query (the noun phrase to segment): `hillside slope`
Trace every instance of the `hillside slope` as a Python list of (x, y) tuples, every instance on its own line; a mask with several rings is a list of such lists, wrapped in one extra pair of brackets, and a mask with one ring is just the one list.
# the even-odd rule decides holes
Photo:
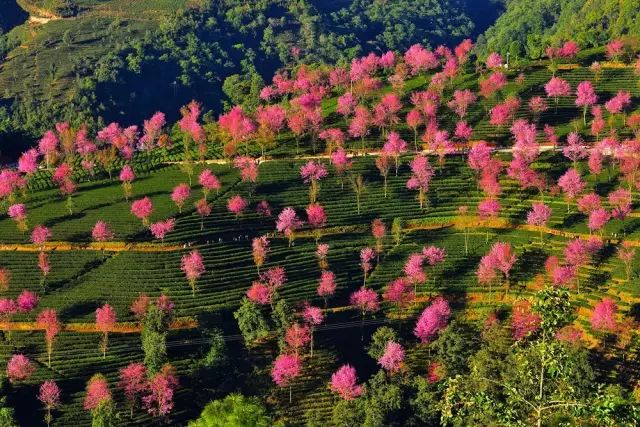
[[(0, 151), (16, 153), (55, 122), (64, 120), (76, 125), (86, 121), (92, 127), (124, 117), (138, 122), (161, 107), (167, 111), (175, 111), (193, 98), (202, 99), (206, 109), (221, 111), (228, 96), (235, 102), (255, 98), (266, 76), (271, 76), (277, 68), (301, 62), (340, 63), (368, 51), (401, 50), (416, 42), (434, 46), (440, 43), (450, 44), (482, 32), (500, 12), (490, 0), (472, 3), (462, 0), (403, 0), (367, 2), (358, 0), (322, 2), (271, 0), (248, 2), (240, 0), (209, 1), (205, 0), (153, 0), (132, 2), (123, 0), (19, 0), (18, 4), (40, 17), (55, 18), (43, 24), (26, 24), (13, 29), (4, 42), (6, 55), (0, 66)], [(493, 12), (480, 14), (480, 6), (486, 4)], [(224, 80), (230, 76), (235, 76), (224, 91)]]
[(485, 33), (479, 43), (483, 53), (490, 51), (510, 52), (515, 56), (526, 56), (535, 60), (544, 55), (545, 46), (570, 39), (576, 40), (582, 47), (593, 47), (605, 44), (609, 39), (630, 35), (638, 36), (640, 32), (640, 21), (636, 18), (640, 7), (640, 0), (512, 0), (507, 2), (506, 10)]

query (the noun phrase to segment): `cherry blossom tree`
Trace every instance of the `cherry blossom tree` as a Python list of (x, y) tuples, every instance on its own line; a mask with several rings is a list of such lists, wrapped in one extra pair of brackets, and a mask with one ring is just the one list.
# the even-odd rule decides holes
[(441, 297), (437, 297), (430, 305), (424, 309), (419, 318), (414, 329), (414, 334), (423, 344), (431, 342), (437, 335), (440, 331), (446, 327), (451, 313), (450, 307), (447, 301)]
[[(111, 409), (113, 402), (112, 395), (106, 378), (101, 374), (94, 374), (87, 383), (83, 406), (85, 410), (90, 411), (93, 417), (95, 425), (110, 425), (104, 422), (106, 421), (101, 419), (104, 415), (106, 409)], [(108, 417), (110, 415), (111, 410), (107, 410)]]
[(7, 377), (12, 384), (18, 382), (27, 380), (36, 371), (36, 367), (33, 364), (27, 357), (22, 354), (14, 354), (7, 363), (6, 372)]
[(350, 305), (358, 309), (361, 313), (361, 340), (363, 340), (363, 334), (362, 329), (364, 325), (364, 319), (367, 312), (372, 313), (378, 311), (380, 307), (379, 305), (378, 294), (374, 290), (362, 287), (350, 295)]
[(246, 115), (241, 106), (234, 106), (229, 112), (220, 116), (218, 120), (218, 123), (221, 129), (225, 132), (230, 144), (234, 147), (242, 143), (245, 143), (245, 148), (248, 152), (248, 142), (253, 135), (256, 129), (256, 127), (252, 120)]
[(575, 238), (568, 242), (564, 250), (564, 255), (566, 263), (575, 269), (576, 273), (577, 288), (577, 292), (580, 293), (579, 269), (587, 263), (589, 259), (589, 253), (590, 251), (587, 242), (578, 238)]
[(620, 90), (615, 96), (605, 103), (605, 107), (612, 117), (616, 114), (623, 114), (623, 124), (626, 124), (626, 120), (625, 109), (631, 105), (631, 95), (629, 91)]
[(429, 266), (434, 267), (444, 262), (446, 255), (446, 251), (442, 248), (434, 246), (429, 246), (422, 249), (422, 254), (425, 260)]
[(372, 221), (371, 227), (371, 231), (376, 243), (375, 251), (379, 260), (379, 256), (384, 250), (384, 240), (386, 233), (386, 226), (382, 220), (377, 218)]
[(201, 173), (199, 177), (199, 183), (202, 187), (203, 194), (205, 199), (206, 200), (211, 191), (215, 190), (217, 193), (221, 188), (221, 184), (219, 180), (209, 169), (204, 169)]
[(530, 302), (526, 300), (522, 300), (513, 304), (511, 321), (512, 335), (514, 340), (518, 341), (528, 336), (540, 328), (541, 318), (539, 314), (532, 312)]
[(204, 263), (203, 257), (198, 250), (193, 250), (188, 254), (184, 255), (181, 260), (181, 270), (184, 272), (187, 279), (192, 290), (192, 296), (195, 297), (196, 283), (199, 278), (205, 273), (206, 269)]
[(554, 98), (556, 109), (557, 114), (558, 101), (559, 97), (565, 97), (570, 96), (571, 90), (571, 86), (567, 81), (555, 76), (553, 76), (544, 86), (547, 97)]
[(44, 289), (46, 278), (51, 270), (51, 266), (50, 266), (47, 253), (43, 251), (41, 251), (38, 256), (38, 266), (41, 271), (42, 275), (41, 281), (41, 285)]
[(182, 183), (175, 186), (171, 194), (171, 200), (175, 203), (179, 210), (180, 214), (185, 203), (189, 198), (191, 194), (191, 190), (188, 184)]
[(326, 168), (323, 164), (312, 161), (309, 161), (300, 168), (300, 174), (304, 183), (309, 184), (309, 199), (312, 204), (316, 202), (319, 192), (320, 186), (319, 182), (328, 175)]
[(326, 308), (327, 302), (328, 297), (334, 295), (337, 286), (335, 277), (334, 273), (328, 270), (322, 270), (317, 289), (317, 294), (324, 299), (324, 304)]
[(422, 283), (426, 281), (427, 277), (423, 269), (425, 258), (422, 253), (413, 253), (409, 255), (409, 256), (404, 266), (403, 271), (408, 281), (414, 285), (414, 293), (418, 292), (417, 291), (417, 284)]
[(168, 233), (173, 231), (175, 226), (175, 218), (169, 218), (169, 219), (161, 221), (156, 222), (150, 225), (149, 228), (151, 233), (155, 239), (159, 239), (163, 243), (165, 238)]
[(364, 143), (364, 139), (369, 133), (369, 128), (373, 121), (372, 115), (366, 107), (360, 105), (355, 108), (355, 113), (349, 125), (348, 131), (349, 135), (353, 138), (361, 138), (361, 150), (364, 151), (365, 147)]
[(293, 323), (285, 332), (285, 336), (284, 339), (287, 345), (293, 350), (295, 355), (298, 356), (300, 352), (306, 345), (310, 343), (311, 339), (311, 333), (310, 328), (306, 325), (301, 325), (297, 323)]
[(486, 65), (488, 69), (492, 69), (501, 68), (503, 65), (503, 60), (502, 56), (495, 52), (491, 52), (488, 56), (486, 60)]
[(249, 204), (248, 200), (245, 199), (239, 195), (236, 195), (227, 200), (227, 207), (230, 212), (234, 214), (237, 220), (239, 217), (248, 206)]
[(145, 198), (134, 201), (131, 206), (131, 213), (139, 219), (140, 219), (145, 227), (149, 226), (149, 221), (151, 216), (153, 212), (153, 203), (149, 197), (143, 197)]
[[(477, 208), (479, 216), (482, 220), (488, 220), (491, 218), (497, 218), (500, 212), (501, 206), (498, 200), (494, 199), (484, 199), (479, 203)], [(489, 227), (487, 227), (486, 236), (486, 243), (488, 243), (489, 233)]]
[(119, 175), (119, 179), (122, 183), (125, 200), (129, 200), (132, 195), (132, 190), (133, 188), (132, 183), (135, 178), (135, 173), (130, 165), (125, 165), (121, 171)]
[(588, 155), (588, 150), (584, 143), (582, 139), (577, 132), (572, 132), (568, 135), (567, 142), (567, 146), (564, 147), (562, 151), (564, 156), (571, 160), (573, 163), (573, 168), (576, 169), (577, 165), (577, 161), (586, 158)]
[(28, 230), (27, 217), (27, 211), (25, 205), (21, 203), (17, 203), (9, 206), (7, 212), (8, 216), (14, 221), (16, 222), (18, 230), (24, 233)]
[(240, 171), (241, 182), (248, 184), (249, 197), (252, 194), (254, 185), (257, 183), (259, 170), (258, 164), (254, 158), (247, 156), (238, 156), (233, 159), (234, 167)]
[(592, 84), (590, 81), (584, 81), (579, 83), (576, 90), (576, 98), (575, 102), (576, 106), (583, 108), (583, 121), (586, 126), (586, 116), (588, 108), (598, 103), (598, 97)]
[(39, 247), (42, 252), (46, 243), (52, 236), (52, 232), (46, 227), (42, 225), (36, 225), (32, 231), (31, 236), (31, 240), (33, 244)]
[(327, 216), (324, 208), (319, 204), (315, 203), (310, 205), (306, 208), (307, 220), (308, 224), (313, 230), (315, 237), (316, 245), (322, 234), (321, 230), (326, 224), (327, 220)]
[(598, 231), (602, 232), (602, 230), (611, 217), (610, 213), (606, 209), (600, 208), (593, 211), (589, 214), (588, 226), (590, 233)]
[(383, 368), (391, 374), (398, 372), (402, 367), (405, 357), (405, 352), (403, 347), (398, 343), (394, 341), (389, 341), (386, 346), (383, 355), (378, 359), (377, 363)]
[(395, 165), (395, 175), (398, 176), (399, 162), (400, 156), (407, 151), (407, 142), (400, 138), (398, 132), (390, 132), (387, 137), (387, 141), (383, 147), (383, 154), (394, 159)]
[(323, 323), (324, 319), (324, 314), (320, 308), (312, 306), (307, 302), (305, 302), (302, 314), (303, 319), (308, 326), (310, 330), (310, 356), (313, 357), (314, 343), (314, 331), (315, 327)]
[(636, 250), (625, 240), (619, 248), (618, 247), (617, 254), (618, 258), (622, 261), (625, 267), (626, 278), (627, 282), (630, 278), (632, 267), (632, 262), (636, 254)]
[(618, 329), (618, 324), (616, 318), (618, 308), (616, 303), (611, 298), (605, 297), (595, 305), (590, 321), (591, 321), (591, 325), (594, 330), (607, 333), (613, 333)]
[(369, 273), (373, 268), (372, 262), (376, 255), (375, 251), (369, 247), (365, 247), (360, 252), (360, 264), (363, 271), (363, 286), (366, 286), (366, 281)]
[(29, 312), (33, 310), (38, 306), (39, 298), (35, 293), (25, 289), (20, 293), (16, 299), (16, 305), (19, 312), (25, 313)]
[(211, 205), (203, 198), (196, 201), (194, 205), (196, 212), (200, 218), (200, 226), (201, 224), (200, 231), (204, 230), (204, 219), (211, 215), (212, 210)]
[(410, 166), (412, 174), (406, 184), (406, 187), (411, 190), (418, 190), (418, 198), (421, 210), (422, 210), (426, 200), (426, 195), (432, 178), (434, 174), (433, 170), (426, 156), (418, 155), (410, 162)]
[(108, 343), (108, 334), (110, 331), (116, 324), (117, 319), (115, 310), (108, 304), (104, 304), (103, 306), (96, 309), (96, 322), (95, 320), (96, 329), (103, 334), (102, 339), (100, 347), (103, 354), (103, 358), (106, 358), (106, 354)]
[(415, 291), (410, 286), (407, 279), (403, 278), (398, 278), (389, 283), (382, 297), (384, 301), (396, 304), (398, 308), (403, 308), (405, 307), (415, 300)]
[(570, 209), (570, 201), (574, 200), (583, 190), (585, 188), (585, 184), (577, 170), (572, 168), (570, 169), (558, 179), (558, 185), (562, 190), (565, 195), (565, 199), (567, 200), (567, 213)]
[(133, 410), (136, 404), (137, 400), (139, 400), (143, 393), (147, 391), (147, 373), (146, 368), (143, 363), (134, 362), (119, 370), (119, 386), (123, 391), (131, 412), (131, 418), (133, 415)]
[(435, 133), (434, 138), (430, 142), (428, 146), (431, 151), (437, 155), (438, 159), (438, 164), (441, 172), (444, 164), (445, 156), (446, 156), (455, 152), (455, 148), (452, 141), (449, 139), (449, 135), (447, 131), (440, 130)]
[(161, 370), (153, 375), (148, 381), (147, 390), (147, 394), (142, 399), (143, 405), (152, 416), (167, 416), (173, 410), (174, 404), (174, 394), (179, 384), (174, 368), (168, 364), (163, 366)]
[(136, 319), (140, 320), (144, 317), (151, 302), (151, 300), (149, 296), (145, 294), (141, 293), (132, 303), (130, 309)]
[(295, 237), (295, 232), (303, 225), (302, 221), (298, 218), (296, 213), (294, 209), (290, 207), (287, 207), (280, 213), (276, 222), (276, 227), (277, 231), (283, 233), (288, 239), (290, 248)]
[(281, 354), (275, 359), (271, 374), (273, 381), (280, 387), (289, 387), (289, 401), (291, 404), (292, 398), (291, 382), (300, 375), (302, 368), (302, 364), (300, 359), (297, 355), (287, 354)]
[(114, 238), (114, 234), (111, 230), (110, 226), (104, 221), (98, 220), (94, 226), (91, 232), (92, 238), (95, 242), (104, 242), (112, 240)]
[(535, 96), (529, 99), (528, 105), (529, 109), (533, 115), (534, 119), (534, 122), (538, 122), (541, 114), (548, 110), (548, 106), (544, 98), (540, 96)]
[(347, 401), (353, 400), (362, 394), (362, 386), (357, 384), (357, 377), (356, 370), (350, 365), (346, 364), (341, 366), (336, 372), (332, 374), (331, 380), (329, 385), (332, 392), (336, 393), (343, 399)]
[(252, 252), (254, 263), (256, 266), (258, 274), (260, 273), (260, 268), (266, 261), (269, 251), (270, 253), (269, 242), (267, 236), (261, 236), (253, 239), (252, 242)]
[(62, 326), (58, 319), (57, 312), (53, 309), (46, 308), (38, 316), (36, 321), (37, 327), (45, 331), (45, 340), (47, 345), (48, 363), (48, 367), (51, 367), (51, 355), (53, 351), (53, 347), (54, 341), (58, 334), (61, 330)]
[(415, 151), (418, 151), (417, 143), (418, 127), (423, 123), (423, 119), (422, 114), (419, 109), (415, 108), (407, 112), (406, 120), (407, 126), (413, 130), (414, 134), (414, 147)]
[(37, 397), (39, 401), (43, 403), (45, 408), (47, 412), (45, 416), (45, 422), (47, 423), (47, 427), (49, 427), (53, 419), (51, 414), (52, 410), (57, 409), (61, 404), (61, 390), (53, 380), (46, 380), (40, 385), (39, 392)]
[(540, 243), (543, 244), (543, 228), (548, 222), (550, 218), (552, 213), (552, 209), (547, 205), (542, 202), (534, 202), (532, 205), (532, 209), (528, 212), (527, 217), (527, 224), (532, 226), (539, 227), (540, 233)]
[(334, 151), (331, 155), (331, 162), (333, 165), (339, 178), (341, 189), (344, 189), (344, 180), (343, 178), (346, 172), (352, 168), (353, 164), (349, 158), (345, 150), (341, 147)]
[(468, 109), (472, 104), (476, 102), (477, 97), (472, 91), (468, 89), (462, 90), (455, 90), (452, 98), (447, 105), (451, 109), (462, 119), (466, 116)]
[(329, 245), (327, 244), (318, 244), (317, 247), (315, 254), (319, 264), (320, 269), (325, 270), (328, 268), (328, 257)]

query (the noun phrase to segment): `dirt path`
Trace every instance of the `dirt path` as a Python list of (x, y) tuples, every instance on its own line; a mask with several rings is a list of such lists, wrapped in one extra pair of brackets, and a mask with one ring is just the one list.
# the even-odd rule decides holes
[[(148, 252), (152, 253), (173, 252), (184, 249), (184, 245), (180, 244), (173, 244), (143, 243), (109, 242), (103, 243), (88, 243), (84, 244), (68, 242), (49, 242), (44, 245), (44, 251), (56, 251), (60, 252), (69, 251), (93, 251), (116, 252)], [(0, 251), (37, 252), (41, 251), (40, 246), (29, 244), (0, 244)]]
[[(40, 331), (45, 329), (39, 326), (34, 322), (0, 322), (0, 330), (11, 331)], [(103, 333), (96, 329), (95, 323), (69, 323), (62, 326), (62, 331), (66, 332), (87, 333)], [(134, 322), (121, 322), (110, 328), (108, 332), (113, 333), (125, 334), (140, 333), (142, 329), (141, 324)], [(185, 318), (179, 318), (170, 325), (170, 330), (179, 330), (194, 329), (198, 327), (198, 322), (193, 318), (187, 317)]]

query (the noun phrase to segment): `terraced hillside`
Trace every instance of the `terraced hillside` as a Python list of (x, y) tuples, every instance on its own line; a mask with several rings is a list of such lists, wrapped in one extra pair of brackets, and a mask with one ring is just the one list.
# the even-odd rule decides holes
[[(309, 134), (296, 139), (290, 131), (281, 131), (276, 145), (260, 158), (257, 182), (251, 185), (224, 157), (225, 150), (219, 139), (206, 139), (204, 161), (189, 160), (197, 157), (194, 141), (176, 126), (169, 132), (174, 146), (139, 153), (129, 162), (136, 174), (131, 197), (125, 200), (122, 184), (97, 166), (92, 174), (79, 167), (80, 158), (73, 158), (73, 181), (78, 184), (71, 207), (52, 182), (52, 172), (43, 167), (30, 178), (26, 194), (12, 194), (4, 203), (22, 202), (26, 206), (29, 229), (39, 224), (49, 228), (53, 236), (45, 246), (51, 270), (43, 279), (37, 260), (42, 250), (4, 214), (0, 217), (0, 265), (11, 272), (10, 286), (2, 298), (16, 298), (24, 288), (40, 295), (39, 308), (55, 308), (65, 326), (54, 346), (51, 367), (47, 367), (47, 349), (40, 330), (33, 330), (34, 313), (17, 313), (0, 325), (4, 331), (0, 354), (3, 361), (20, 352), (34, 360), (38, 371), (27, 380), (7, 386), (8, 402), (24, 425), (37, 425), (33, 415), (43, 412), (35, 396), (37, 387), (44, 379), (56, 379), (64, 393), (62, 408), (54, 412), (53, 426), (89, 426), (91, 416), (82, 408), (86, 381), (96, 372), (103, 373), (116, 391), (119, 369), (143, 358), (137, 321), (129, 307), (140, 294), (170, 296), (182, 326), (168, 333), (168, 356), (181, 380), (168, 421), (176, 426), (196, 417), (205, 403), (234, 389), (261, 397), (279, 420), (291, 425), (330, 421), (337, 397), (327, 387), (332, 372), (343, 363), (356, 364), (360, 382), (376, 373), (376, 363), (365, 351), (374, 330), (380, 325), (392, 325), (406, 349), (406, 370), (422, 377), (440, 353), (418, 342), (412, 331), (419, 313), (439, 294), (449, 300), (456, 320), (483, 321), (493, 311), (510, 313), (513, 302), (532, 299), (550, 278), (544, 263), (552, 254), (563, 260), (566, 244), (576, 238), (586, 241), (596, 234), (603, 246), (576, 270), (577, 280), (567, 283), (577, 315), (574, 324), (600, 364), (599, 380), (631, 386), (638, 377), (634, 354), (626, 358), (624, 341), (608, 344), (589, 322), (595, 305), (606, 296), (618, 305), (618, 320), (635, 319), (639, 302), (637, 261), (633, 262), (630, 278), (616, 253), (623, 240), (634, 247), (640, 246), (640, 216), (637, 211), (638, 189), (632, 186), (632, 209), (624, 220), (610, 219), (602, 230), (590, 231), (588, 215), (579, 211), (576, 202), (549, 188), (573, 164), (543, 136), (543, 125), (553, 125), (564, 147), (567, 133), (578, 130), (590, 148), (599, 140), (584, 124), (573, 95), (562, 97), (536, 120), (539, 153), (531, 167), (550, 182), (543, 192), (526, 188), (503, 172), (499, 176), (501, 209), (496, 218), (479, 218), (477, 206), (487, 197), (467, 161), (468, 149), (479, 140), (489, 140), (496, 148), (492, 154), (505, 165), (513, 159), (510, 124), (519, 119), (531, 119), (528, 102), (534, 96), (545, 96), (544, 86), (555, 73), (575, 89), (580, 81), (597, 79), (587, 66), (603, 58), (602, 49), (582, 52), (574, 64), (562, 66), (553, 74), (546, 62), (523, 64), (505, 71), (509, 83), (498, 96), (483, 98), (471, 106), (465, 120), (473, 127), (472, 142), (445, 156), (443, 165), (435, 167), (423, 210), (406, 184), (412, 173), (409, 165), (416, 153), (401, 154), (399, 173), (389, 172), (386, 193), (376, 162), (386, 138), (375, 128), (365, 139), (354, 138), (344, 143), (354, 166), (341, 178), (325, 153), (315, 147)], [(280, 348), (275, 328), (261, 341), (245, 347), (233, 314), (258, 274), (252, 258), (252, 239), (266, 234), (271, 250), (261, 271), (278, 266), (285, 267), (287, 279), (277, 295), (298, 313), (304, 300), (323, 308), (327, 321), (316, 328), (314, 356), (305, 353), (303, 373), (292, 382), (292, 402), (287, 388), (274, 388), (268, 375)], [(385, 300), (380, 311), (364, 316), (350, 304), (349, 297), (365, 283), (381, 295), (393, 280), (404, 275), (408, 257), (432, 245), (446, 250), (445, 262), (425, 269), (429, 279), (415, 284), (416, 300), (401, 309)], [(292, 244), (275, 226), (277, 215), (292, 206), (304, 221), (310, 187), (300, 179), (300, 169), (311, 160), (325, 164), (330, 174), (321, 183), (317, 202), (324, 207), (328, 220), (318, 233), (305, 226), (295, 232)], [(629, 90), (634, 99), (627, 112), (635, 111), (640, 92), (632, 66), (605, 62), (595, 84), (602, 103), (612, 98), (620, 90)], [(496, 242), (511, 243), (517, 259), (509, 277), (490, 286), (479, 283), (476, 273), (480, 260)], [(607, 211), (613, 208), (606, 196), (624, 183), (626, 174), (614, 160), (598, 174), (590, 173), (586, 158), (574, 163), (586, 183), (582, 194), (597, 193)], [(111, 332), (105, 359), (99, 348), (100, 334), (92, 329), (96, 308), (108, 302), (129, 329)], [(175, 227), (161, 243), (131, 211), (131, 201), (146, 196), (154, 203), (150, 223), (175, 217)], [(211, 345), (210, 329), (221, 328), (227, 345), (228, 365), (212, 373), (197, 365)], [(317, 242), (329, 244), (328, 268), (336, 274), (337, 292), (327, 303), (316, 292), (321, 269), (316, 256)], [(382, 219), (388, 231), (369, 277), (363, 278), (360, 250), (377, 244), (370, 231), (373, 219)], [(221, 190), (208, 195), (212, 213), (201, 219), (192, 204), (202, 196), (197, 177), (207, 168), (221, 180)], [(195, 297), (180, 267), (182, 257), (196, 248), (203, 257), (206, 271), (198, 280)], [(162, 421), (137, 408), (131, 417), (121, 393), (114, 393), (121, 425), (147, 425)], [(454, 90), (478, 90), (478, 77), (468, 66), (442, 88), (441, 99), (449, 99)], [(412, 95), (430, 87), (433, 72), (406, 80), (399, 117), (409, 112)], [(339, 89), (322, 101), (323, 128), (347, 128), (344, 118), (335, 111)], [(491, 108), (517, 95), (521, 103), (506, 126), (489, 123)], [(527, 225), (527, 213), (541, 200), (553, 210), (545, 227)], [(97, 6), (85, 14), (93, 28), (106, 8), (112, 14), (119, 3), (115, 2), (77, 2), (78, 6)], [(100, 219), (107, 222), (115, 235), (108, 243), (92, 243), (91, 229)], [(609, 124), (621, 141), (634, 136), (623, 115), (612, 115)], [(171, 198), (172, 189), (183, 182), (192, 190), (184, 208), (178, 208)], [(458, 118), (441, 103), (437, 126), (453, 130)], [(226, 203), (237, 194), (249, 200), (249, 205), (240, 216), (230, 212)], [(392, 127), (411, 145), (415, 134), (403, 121)], [(367, 94), (367, 104), (374, 105), (393, 88), (386, 86)], [(359, 207), (352, 183), (360, 175), (366, 184)], [(270, 214), (259, 213), (256, 208), (262, 200), (269, 202)], [(245, 149), (257, 158), (261, 149), (251, 141)], [(437, 166), (435, 153), (425, 144), (424, 154)], [(393, 221), (403, 225), (393, 236), (390, 230)], [(273, 309), (267, 304), (260, 310), (267, 315)], [(63, 31), (67, 21), (60, 19), (58, 31)], [(141, 16), (140, 31), (149, 23)], [(119, 158), (116, 171), (126, 162)], [(302, 146), (296, 156), (296, 141)]]

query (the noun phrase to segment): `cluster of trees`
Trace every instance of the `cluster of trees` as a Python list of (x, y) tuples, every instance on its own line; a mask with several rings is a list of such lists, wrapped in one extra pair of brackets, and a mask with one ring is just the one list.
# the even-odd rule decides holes
[(640, 25), (636, 19), (637, 5), (633, 0), (626, 1), (600, 0), (594, 3), (586, 2), (582, 0), (542, 0), (531, 3), (525, 0), (506, 1), (506, 10), (486, 32), (479, 39), (480, 52), (498, 51), (503, 53), (510, 52), (513, 57), (538, 59), (544, 57), (546, 47), (550, 44), (557, 45), (568, 39), (577, 40), (584, 48), (602, 46), (611, 39), (640, 34)]

